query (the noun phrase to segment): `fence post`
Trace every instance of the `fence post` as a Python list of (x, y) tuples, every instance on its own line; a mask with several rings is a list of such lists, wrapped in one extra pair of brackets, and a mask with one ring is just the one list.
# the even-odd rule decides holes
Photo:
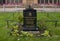
[(55, 27), (57, 27), (57, 21), (55, 21)]
[(5, 13), (5, 4), (3, 4), (3, 10)]
[(7, 19), (7, 29), (9, 26), (9, 21)]

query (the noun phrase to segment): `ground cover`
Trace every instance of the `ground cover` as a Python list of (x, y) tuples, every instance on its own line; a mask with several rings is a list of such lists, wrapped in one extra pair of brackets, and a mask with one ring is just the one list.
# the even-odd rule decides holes
[[(39, 37), (39, 38), (35, 38), (33, 37), (31, 38), (31, 37), (26, 37), (24, 38), (24, 37), (20, 37), (20, 41), (60, 41), (60, 12), (48, 12), (46, 13), (46, 12), (39, 12), (37, 13), (37, 20), (40, 20), (41, 19), (41, 20), (55, 20), (55, 18), (59, 21), (57, 27), (54, 26), (54, 22), (46, 22), (48, 29), (50, 30), (53, 36), (48, 38), (48, 37)], [(9, 29), (6, 26), (7, 23), (6, 22), (7, 19), (9, 19), (9, 20), (16, 20), (16, 22), (19, 15), (22, 15), (22, 12), (0, 12), (0, 41), (17, 41), (17, 38), (9, 35)], [(49, 16), (47, 16), (47, 13), (49, 14)], [(51, 16), (54, 16), (54, 17)], [(54, 18), (54, 17), (56, 17)]]

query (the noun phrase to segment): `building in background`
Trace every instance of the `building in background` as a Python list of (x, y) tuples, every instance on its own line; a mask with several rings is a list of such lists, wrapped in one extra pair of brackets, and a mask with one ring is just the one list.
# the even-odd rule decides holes
[(42, 5), (40, 4), (49, 5), (60, 5), (60, 0), (0, 0), (0, 4), (3, 5), (4, 4), (8, 4), (12, 5), (13, 3), (13, 5), (18, 4), (16, 5), (25, 4), (23, 5), (33, 4), (38, 5), (38, 4)]

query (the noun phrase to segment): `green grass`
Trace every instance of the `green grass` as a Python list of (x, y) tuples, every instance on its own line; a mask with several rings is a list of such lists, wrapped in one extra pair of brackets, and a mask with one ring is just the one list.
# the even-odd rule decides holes
[[(54, 22), (46, 22), (47, 25), (49, 25), (47, 26), (49, 30), (50, 30), (53, 36), (48, 38), (48, 37), (39, 37), (39, 38), (36, 37), (36, 38), (33, 37), (32, 38), (26, 37), (25, 39), (24, 37), (20, 37), (20, 41), (60, 41), (60, 12), (48, 12), (46, 13), (46, 12), (39, 12), (37, 13), (37, 20), (40, 20), (41, 19), (41, 20), (56, 20), (57, 19), (59, 22), (58, 22), (58, 26), (56, 27), (54, 26)], [(0, 41), (17, 41), (17, 37), (14, 37), (9, 35), (9, 29), (6, 27), (7, 24), (6, 22), (7, 19), (12, 20), (14, 19), (14, 20), (17, 20), (19, 15), (22, 15), (22, 12), (0, 12)], [(50, 15), (47, 17), (47, 13)], [(14, 17), (13, 17), (13, 14), (14, 14)], [(55, 18), (53, 16), (55, 16)], [(57, 18), (55, 19), (55, 18)]]

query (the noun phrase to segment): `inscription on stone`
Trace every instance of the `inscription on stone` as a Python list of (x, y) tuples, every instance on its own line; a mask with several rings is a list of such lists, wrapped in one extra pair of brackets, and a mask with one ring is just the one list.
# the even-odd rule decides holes
[(29, 8), (24, 10), (23, 11), (23, 30), (26, 31), (32, 31), (36, 30), (37, 26), (37, 14), (36, 10), (32, 9), (33, 8)]

